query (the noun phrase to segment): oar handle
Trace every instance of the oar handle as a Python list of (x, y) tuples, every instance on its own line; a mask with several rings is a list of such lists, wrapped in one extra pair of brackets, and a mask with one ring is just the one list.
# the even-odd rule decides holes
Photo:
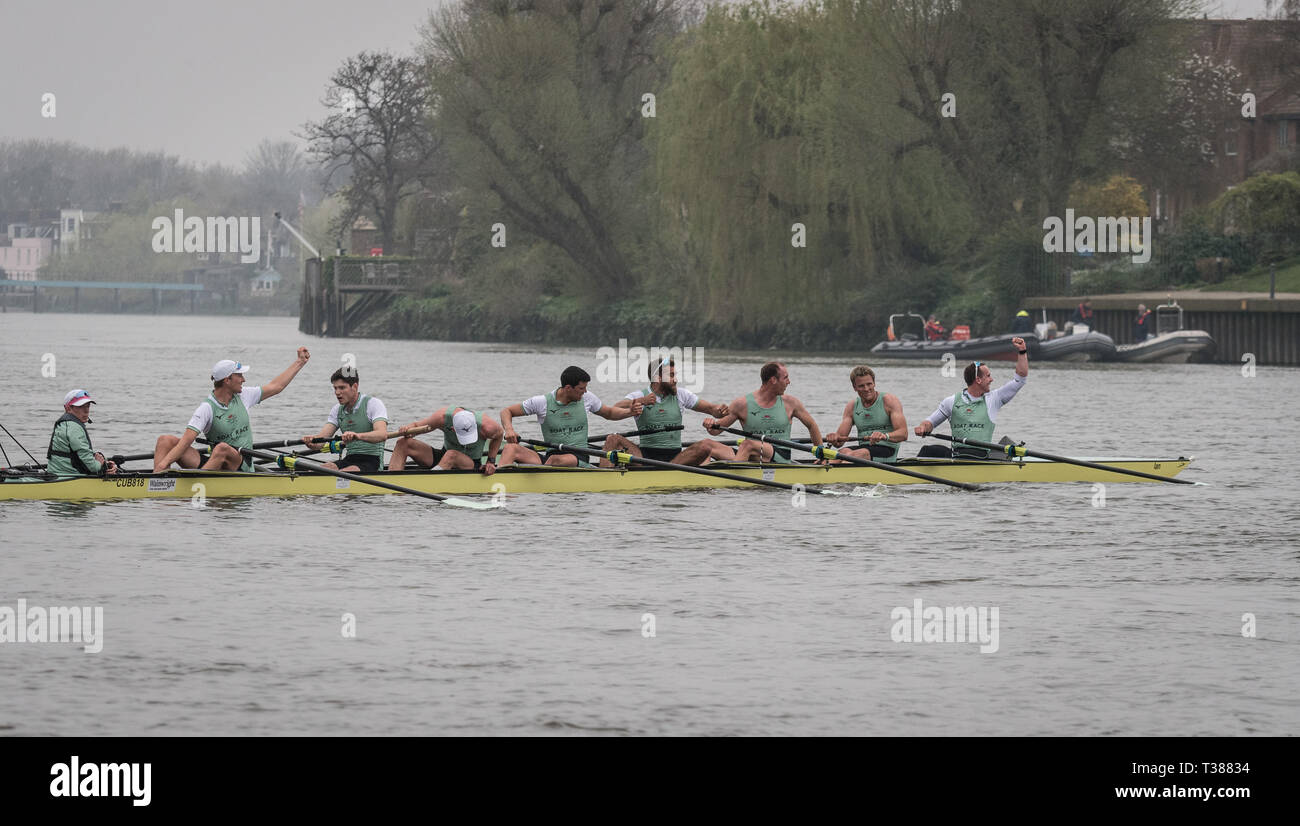
[(607, 458), (614, 464), (623, 465), (631, 463), (698, 474), (787, 490), (798, 491), (827, 495), (843, 495), (838, 492), (825, 490), (812, 486), (797, 486), (787, 483), (713, 470), (695, 466), (661, 461), (617, 451), (601, 451), (581, 446), (556, 444), (534, 439), (522, 439), (521, 441), (559, 451), (570, 451), (590, 456)]
[(836, 450), (794, 442), (774, 437), (753, 433), (735, 428), (723, 428), (724, 431), (775, 445), (809, 452), (818, 458), (835, 459), (858, 465), (872, 467), (901, 475), (915, 478), (930, 482), (973, 491), (982, 489), (979, 485), (951, 480), (867, 459), (841, 455)]
[[(667, 432), (680, 431), (684, 429), (684, 425), (670, 425), (668, 426), (629, 431), (610, 435), (618, 435), (624, 437), (629, 437), (653, 434)], [(609, 437), (607, 435), (588, 436), (587, 442), (593, 442), (600, 441)]]
[(1164, 482), (1182, 484), (1197, 484), (1193, 481), (1180, 479), (1083, 460), (1028, 449), (1021, 445), (1011, 444), (1005, 445), (958, 437), (933, 432), (927, 435), (940, 439), (977, 448), (982, 448), (1003, 453), (1009, 457), (1022, 457), (1027, 456), (1084, 467)]

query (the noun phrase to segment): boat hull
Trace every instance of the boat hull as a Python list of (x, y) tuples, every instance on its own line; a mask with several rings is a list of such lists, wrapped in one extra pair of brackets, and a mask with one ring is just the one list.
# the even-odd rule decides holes
[(1036, 355), (1037, 361), (1057, 361), (1076, 362), (1107, 361), (1114, 358), (1117, 350), (1114, 340), (1104, 334), (1093, 331), (1085, 333), (1062, 336), (1039, 343)]
[(1216, 349), (1216, 344), (1208, 332), (1197, 330), (1180, 330), (1155, 336), (1140, 343), (1124, 345), (1117, 348), (1115, 360), (1134, 363), (1183, 363), (1208, 359)]
[(1039, 345), (1037, 337), (1030, 333), (984, 337), (962, 340), (921, 341), (917, 340), (881, 341), (871, 349), (871, 353), (879, 357), (906, 359), (940, 359), (949, 352), (959, 361), (981, 360), (1014, 361), (1017, 357), (1016, 350), (1011, 341), (1017, 335), (1021, 335), (1025, 339), (1030, 358), (1036, 358)]
[[(77, 500), (226, 498), (390, 494), (394, 491), (323, 474), (174, 471), (162, 474), (131, 474), (104, 478), (88, 477), (49, 481), (19, 481), (9, 478), (0, 484), (0, 500)], [(754, 487), (748, 483), (684, 471), (652, 468), (604, 469), (536, 467), (506, 468), (489, 477), (473, 471), (371, 473), (374, 478), (424, 492), (450, 495), (601, 492), (640, 493), (707, 488)], [(920, 459), (905, 461), (898, 466), (954, 481), (974, 483), (1136, 482), (1149, 481), (1123, 474), (1040, 460), (995, 461)], [(753, 478), (806, 485), (926, 484), (921, 480), (877, 468), (848, 465), (757, 465), (745, 463), (724, 463), (708, 467)], [(1096, 459), (1088, 460), (1173, 478), (1191, 463), (1191, 458), (1170, 459)]]

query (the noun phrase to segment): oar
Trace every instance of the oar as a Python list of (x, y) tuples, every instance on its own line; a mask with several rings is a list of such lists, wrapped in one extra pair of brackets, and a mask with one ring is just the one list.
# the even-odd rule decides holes
[(775, 445), (809, 452), (818, 458), (837, 459), (854, 464), (873, 467), (890, 472), (912, 477), (935, 483), (973, 491), (983, 489), (978, 485), (955, 481), (871, 460), (842, 455), (835, 449), (809, 445), (757, 434), (735, 428), (722, 428), (728, 432)]
[(501, 506), (496, 502), (481, 502), (435, 494), (404, 487), (384, 481), (326, 467), (319, 463), (299, 457), (281, 455), (261, 450), (244, 448), (240, 451), (245, 457), (267, 459), (273, 461), (284, 460), (283, 465), (290, 468), (301, 465), (310, 470), (360, 483), (383, 488), (424, 498), (456, 507), (480, 510), (494, 509)]
[(582, 453), (589, 456), (606, 458), (616, 465), (630, 462), (649, 466), (695, 473), (703, 475), (788, 490), (797, 490), (831, 496), (849, 496), (853, 494), (814, 487), (796, 485), (693, 466), (661, 461), (617, 451), (601, 451), (574, 445), (554, 444), (538, 440), (522, 439), (530, 444), (564, 452)]
[(668, 426), (629, 431), (617, 434), (589, 436), (587, 440), (589, 443), (603, 440), (610, 435), (617, 435), (625, 437), (629, 437), (645, 435), (657, 433), (679, 431), (684, 429), (684, 425), (672, 425)]
[(1009, 457), (1018, 457), (1027, 456), (1138, 477), (1164, 482), (1194, 485), (1198, 482), (1169, 477), (1092, 462), (1027, 449), (1022, 446), (997, 444), (971, 439), (953, 437), (949, 435), (931, 432), (929, 436), (959, 444), (1005, 453)]

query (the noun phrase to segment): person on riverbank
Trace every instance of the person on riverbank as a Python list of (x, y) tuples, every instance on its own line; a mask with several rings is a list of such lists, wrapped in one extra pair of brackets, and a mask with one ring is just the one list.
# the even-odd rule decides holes
[(47, 472), (59, 476), (116, 474), (118, 468), (114, 462), (106, 460), (103, 454), (94, 450), (86, 425), (90, 422), (90, 405), (95, 403), (85, 389), (75, 389), (65, 395), (63, 415), (55, 422), (47, 451)]
[[(1014, 337), (1011, 342), (1017, 352), (1015, 373), (1011, 379), (996, 390), (992, 390), (992, 375), (988, 363), (977, 361), (965, 367), (964, 376), (967, 386), (964, 390), (942, 400), (936, 410), (915, 428), (915, 434), (924, 438), (945, 421), (949, 421), (953, 438), (967, 438), (993, 443), (995, 424), (1000, 409), (1012, 399), (1025, 384), (1028, 372), (1028, 351), (1024, 338)], [(989, 458), (989, 449), (953, 444), (951, 448), (945, 445), (929, 444), (922, 447), (917, 456), (948, 458)]]
[(249, 365), (230, 360), (219, 361), (212, 370), (213, 391), (196, 409), (181, 437), (164, 434), (158, 437), (154, 453), (154, 473), (160, 473), (176, 463), (185, 468), (199, 468), (202, 457), (192, 444), (197, 437), (204, 436), (212, 444), (211, 457), (201, 465), (203, 470), (253, 470), (252, 462), (244, 457), (239, 449), (252, 447), (253, 441), (248, 409), (282, 392), (309, 360), (310, 354), (306, 347), (298, 347), (296, 361), (270, 382), (258, 387), (245, 387), (244, 373), (250, 369)]
[(327, 439), (338, 432), (346, 448), (339, 462), (321, 462), (324, 466), (349, 472), (372, 473), (380, 471), (383, 467), (384, 445), (387, 439), (388, 414), (384, 403), (375, 397), (362, 394), (359, 389), (359, 375), (354, 367), (341, 367), (329, 377), (337, 401), (328, 415), (327, 421), (314, 436), (303, 436), (303, 443), (315, 450), (317, 440)]

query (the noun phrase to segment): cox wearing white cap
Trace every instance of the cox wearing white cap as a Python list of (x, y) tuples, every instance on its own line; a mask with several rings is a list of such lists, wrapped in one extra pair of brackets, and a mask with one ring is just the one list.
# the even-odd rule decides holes
[(465, 469), (479, 470), (486, 476), (496, 472), (496, 465), (504, 434), (502, 426), (492, 417), (457, 406), (447, 406), (437, 410), (429, 416), (401, 428), (399, 434), (420, 426), (442, 430), (444, 446), (441, 456), (437, 456), (433, 446), (410, 436), (404, 436), (395, 443), (388, 469), (392, 471), (403, 470), (408, 457), (423, 467), (432, 467), (436, 470)]
[(114, 474), (118, 470), (114, 462), (106, 461), (103, 454), (94, 450), (85, 424), (90, 423), (90, 404), (96, 404), (85, 389), (74, 389), (64, 396), (64, 413), (55, 423), (47, 451), (47, 471), (52, 474), (62, 476)]
[(245, 387), (244, 373), (252, 368), (248, 365), (229, 360), (219, 361), (211, 370), (212, 392), (195, 410), (182, 436), (162, 435), (157, 440), (154, 453), (154, 472), (159, 473), (177, 463), (184, 468), (198, 468), (202, 459), (200, 452), (191, 445), (202, 434), (211, 445), (211, 457), (201, 465), (203, 470), (253, 470), (252, 463), (240, 452), (240, 448), (251, 448), (253, 441), (248, 409), (282, 392), (309, 360), (310, 354), (306, 347), (298, 347), (296, 361), (272, 380), (261, 386)]

